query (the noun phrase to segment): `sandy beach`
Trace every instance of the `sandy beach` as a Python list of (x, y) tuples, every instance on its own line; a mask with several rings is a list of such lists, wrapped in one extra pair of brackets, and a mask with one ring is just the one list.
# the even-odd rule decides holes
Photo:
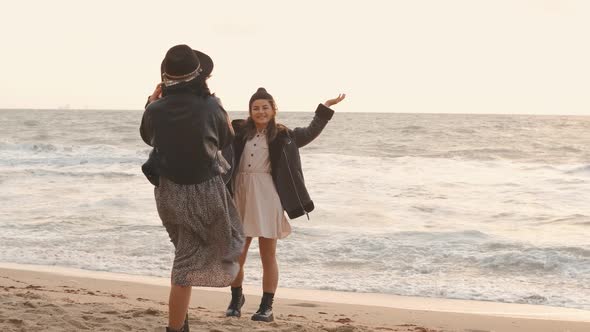
[[(270, 324), (253, 322), (248, 318), (256, 309), (259, 302), (257, 287), (245, 287), (247, 299), (242, 318), (224, 318), (224, 312), (229, 296), (229, 289), (194, 289), (189, 315), (192, 331), (413, 331), (424, 332), (461, 331), (465, 332), (518, 331), (564, 331), (574, 332), (590, 331), (590, 311), (542, 306), (392, 296), (377, 294), (366, 294), (286, 289), (279, 289), (275, 305), (276, 321)], [(167, 321), (168, 280), (163, 278), (143, 277), (69, 269), (11, 264), (2, 264), (0, 270), (0, 330), (6, 331), (162, 331)]]

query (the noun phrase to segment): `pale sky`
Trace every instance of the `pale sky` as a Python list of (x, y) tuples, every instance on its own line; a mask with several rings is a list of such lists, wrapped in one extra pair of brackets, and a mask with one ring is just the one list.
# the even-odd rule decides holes
[(159, 65), (168, 48), (176, 44), (185, 43), (210, 55), (216, 64), (209, 84), (228, 110), (245, 111), (251, 94), (262, 85), (276, 98), (280, 111), (313, 111), (318, 103), (341, 92), (347, 93), (347, 99), (335, 108), (346, 112), (503, 113), (563, 114), (590, 115), (590, 0), (490, 0), (324, 1), (320, 0), (278, 1), (145, 1), (21, 0), (3, 2), (0, 21), (1, 65), (2, 70), (0, 108), (55, 108), (67, 105), (71, 108), (141, 110), (147, 97), (159, 81)]

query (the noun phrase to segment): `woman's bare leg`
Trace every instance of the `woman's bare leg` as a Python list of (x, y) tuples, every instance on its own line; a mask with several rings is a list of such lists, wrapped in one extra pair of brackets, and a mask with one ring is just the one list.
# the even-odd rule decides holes
[(259, 249), (262, 262), (263, 270), (263, 292), (270, 293), (275, 293), (278, 285), (279, 273), (278, 266), (276, 258), (276, 251), (277, 239), (271, 239), (265, 238), (259, 237)]
[(245, 241), (244, 247), (241, 255), (239, 259), (240, 269), (238, 274), (234, 280), (231, 285), (231, 287), (238, 287), (242, 286), (243, 281), (244, 277), (244, 265), (246, 260), (249, 247), (251, 243), (252, 239), (251, 237), (247, 237)]
[(192, 287), (188, 286), (180, 286), (172, 284), (169, 299), (169, 321), (168, 326), (175, 330), (179, 330), (183, 327), (185, 319), (188, 309), (191, 295)]

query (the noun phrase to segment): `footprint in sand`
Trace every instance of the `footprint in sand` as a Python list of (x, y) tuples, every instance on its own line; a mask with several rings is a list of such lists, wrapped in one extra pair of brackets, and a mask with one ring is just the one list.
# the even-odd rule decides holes
[(153, 308), (149, 308), (145, 310), (136, 311), (132, 313), (132, 316), (135, 317), (142, 317), (147, 315), (150, 316), (157, 316), (161, 315), (162, 312), (159, 310)]
[(402, 325), (398, 325), (396, 326), (407, 327), (416, 327), (416, 325), (414, 324), (400, 324)]
[(17, 293), (16, 296), (19, 297), (30, 299), (40, 299), (42, 298), (40, 295), (33, 293), (29, 291), (25, 292), (27, 293)]
[(36, 308), (39, 306), (29, 301), (27, 301), (23, 303), (24, 306), (30, 308)]
[(118, 311), (112, 310), (108, 310), (106, 311), (102, 311), (101, 313), (109, 315), (118, 315), (119, 313)]
[(302, 318), (306, 318), (305, 316), (290, 314), (286, 317), (291, 317)]
[(42, 288), (42, 286), (30, 285), (29, 285), (25, 287), (25, 289), (29, 289), (38, 290)]
[(290, 304), (290, 306), (303, 307), (318, 307), (320, 306), (312, 303), (297, 303), (295, 304)]
[(82, 323), (72, 319), (65, 319), (66, 322), (78, 329), (87, 330), (89, 329), (89, 327)]
[(15, 325), (22, 325), (24, 323), (23, 320), (19, 319), (8, 319), (8, 322)]
[(46, 308), (50, 310), (49, 314), (57, 314), (62, 315), (67, 313), (67, 311), (59, 306), (49, 303), (51, 304), (45, 304), (41, 306), (44, 308)]
[(225, 326), (228, 326), (237, 327), (242, 325), (232, 322), (233, 318), (229, 318), (225, 320), (221, 323), (221, 324)]
[(60, 299), (64, 302), (65, 302), (64, 307), (71, 307), (75, 305), (80, 303), (74, 300), (75, 299), (65, 298)]
[(125, 323), (119, 323), (115, 324), (115, 325), (121, 328), (126, 331), (131, 331), (133, 328), (134, 327), (130, 325)]
[(352, 326), (338, 326), (340, 327), (332, 328), (325, 328), (323, 329), (329, 332), (352, 332), (363, 331)]
[(422, 327), (416, 327), (415, 326), (414, 331), (421, 332), (436, 332), (438, 331)]
[(114, 298), (127, 299), (127, 297), (121, 294), (111, 294), (110, 296)]
[(86, 321), (92, 322), (95, 323), (99, 323), (103, 324), (105, 323), (109, 323), (110, 321), (107, 317), (103, 317), (101, 316), (97, 317), (89, 315), (82, 315), (82, 318)]

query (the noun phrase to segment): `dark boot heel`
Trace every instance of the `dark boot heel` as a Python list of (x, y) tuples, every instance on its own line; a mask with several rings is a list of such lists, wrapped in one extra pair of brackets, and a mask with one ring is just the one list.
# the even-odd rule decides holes
[(270, 322), (274, 321), (274, 317), (272, 309), (274, 298), (274, 293), (263, 293), (263, 295), (260, 306), (257, 312), (251, 318), (253, 321)]
[(183, 327), (179, 330), (174, 330), (169, 327), (166, 327), (166, 332), (190, 332), (190, 330), (188, 320), (188, 312), (185, 317), (184, 323)]
[(189, 321), (188, 314), (187, 312), (185, 319), (183, 327), (182, 332), (190, 332)]
[(241, 317), (241, 309), (245, 303), (245, 297), (242, 292), (242, 288), (240, 287), (238, 288), (232, 288), (232, 298), (228, 307), (226, 311), (226, 317)]

